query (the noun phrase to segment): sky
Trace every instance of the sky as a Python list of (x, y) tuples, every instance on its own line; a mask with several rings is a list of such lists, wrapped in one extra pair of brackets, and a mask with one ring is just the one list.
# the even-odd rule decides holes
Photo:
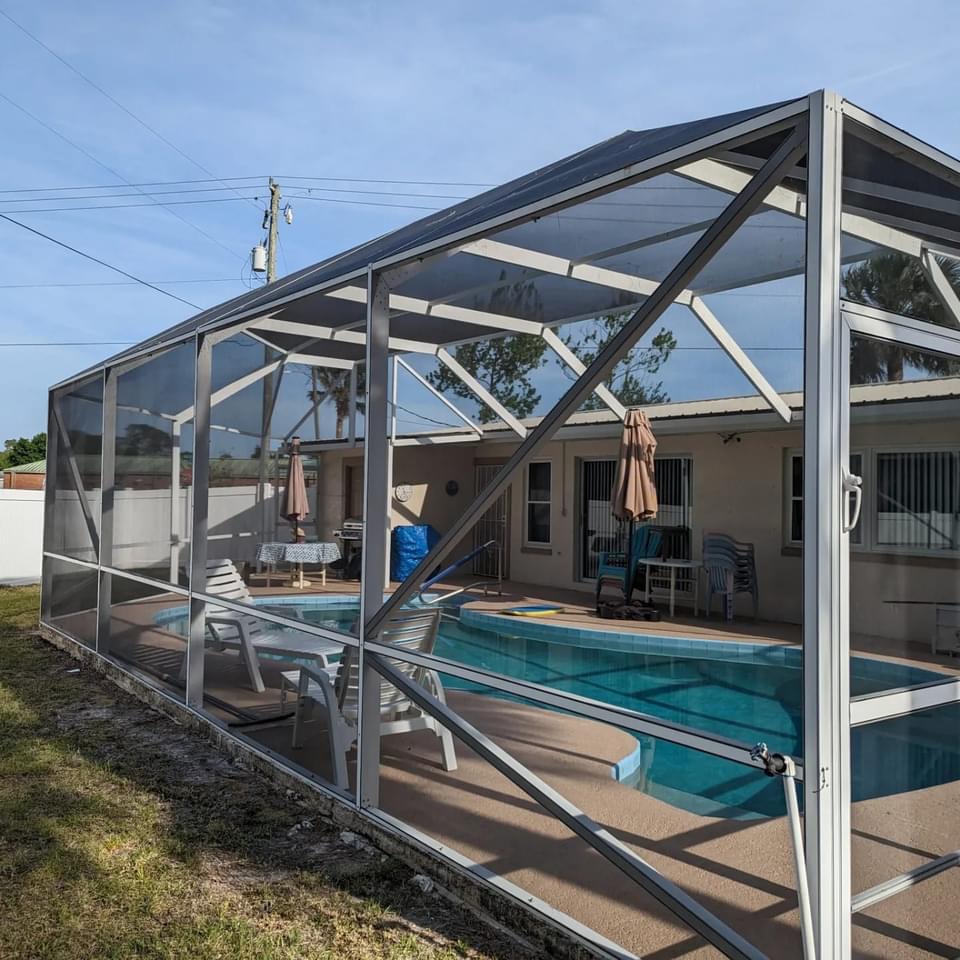
[[(952, 98), (960, 73), (956, 54), (960, 31), (951, 0), (929, 0), (921, 17), (909, 15), (903, 2), (809, 2), (790, 6), (755, 0), (674, 0), (666, 5), (623, 0), (527, 2), (278, 2), (266, 12), (260, 3), (171, 0), (165, 4), (0, 0), (0, 114), (4, 132), (0, 171), (0, 212), (202, 308), (239, 294), (250, 284), (249, 250), (258, 241), (267, 176), (276, 176), (296, 212), (293, 225), (281, 224), (280, 274), (305, 266), (453, 202), (620, 132), (695, 119), (830, 88), (952, 154), (960, 154), (960, 131)], [(52, 384), (196, 312), (194, 307), (132, 281), (7, 221), (0, 220), (4, 254), (0, 268), (0, 440), (45, 430), (46, 390)], [(749, 303), (729, 298), (720, 317), (745, 343), (768, 344), (771, 316), (797, 310), (798, 290), (787, 285)], [(717, 383), (722, 395), (738, 378), (696, 347), (698, 331), (676, 328), (680, 347), (664, 376), (676, 399), (681, 379)], [(779, 388), (796, 387), (796, 359), (785, 351), (756, 354), (757, 362)], [(211, 174), (239, 185), (235, 194), (214, 182), (132, 188), (128, 184), (211, 179)], [(65, 201), (64, 197), (104, 196), (114, 186), (127, 197)], [(38, 188), (99, 188), (41, 193)], [(9, 17), (48, 47), (37, 45)], [(93, 81), (87, 83), (53, 54)], [(552, 371), (555, 392), (563, 375)]]

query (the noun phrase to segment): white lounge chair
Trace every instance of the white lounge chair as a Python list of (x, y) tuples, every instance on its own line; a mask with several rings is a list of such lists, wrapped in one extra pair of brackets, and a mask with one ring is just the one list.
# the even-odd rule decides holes
[[(341, 644), (277, 625), (252, 615), (208, 603), (206, 612), (207, 644), (214, 649), (237, 649), (247, 669), (253, 689), (260, 694), (265, 691), (258, 654), (268, 653), (290, 658), (312, 659), (322, 668), (329, 667), (332, 658), (340, 654), (344, 648)], [(236, 602), (253, 604), (253, 598), (232, 561), (228, 559), (207, 561), (206, 593)]]
[[(316, 704), (326, 710), (328, 741), (335, 784), (344, 790), (349, 788), (346, 756), (357, 739), (357, 721), (359, 709), (359, 664), (355, 649), (347, 646), (338, 665), (322, 670), (303, 666), (297, 671), (284, 672), (283, 688), (296, 690), (297, 699), (292, 742), (294, 749), (302, 746), (303, 726)], [(380, 686), (381, 737), (429, 729), (440, 739), (443, 768), (448, 771), (456, 770), (457, 763), (452, 734), (410, 700), (404, 693), (382, 680)], [(440, 611), (434, 610), (407, 610), (395, 615), (388, 621), (379, 638), (380, 642), (427, 654), (432, 652), (436, 641)], [(390, 660), (391, 664), (442, 702), (446, 697), (437, 672), (402, 661)]]

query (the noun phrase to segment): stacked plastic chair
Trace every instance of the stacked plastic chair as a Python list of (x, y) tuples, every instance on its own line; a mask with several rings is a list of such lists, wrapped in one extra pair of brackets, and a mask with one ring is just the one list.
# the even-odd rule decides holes
[(661, 530), (645, 524), (635, 527), (632, 536), (632, 549), (628, 551), (604, 552), (600, 553), (595, 592), (595, 601), (598, 605), (603, 582), (608, 579), (616, 581), (622, 588), (625, 602), (631, 601), (637, 577), (637, 570), (640, 560), (659, 556), (663, 538)]
[(757, 618), (758, 602), (758, 588), (754, 544), (737, 541), (725, 534), (707, 532), (703, 539), (702, 561), (706, 576), (706, 596), (705, 611), (709, 617), (713, 593), (719, 593), (724, 599), (724, 615), (727, 620), (733, 620), (734, 595), (738, 593), (750, 593), (753, 603), (753, 618)]

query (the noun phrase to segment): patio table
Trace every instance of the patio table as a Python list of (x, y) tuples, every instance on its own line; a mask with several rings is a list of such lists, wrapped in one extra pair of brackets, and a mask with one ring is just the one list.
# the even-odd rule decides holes
[(303, 575), (303, 563), (321, 564), (321, 583), (326, 586), (326, 564), (339, 559), (341, 555), (336, 543), (315, 541), (299, 543), (291, 542), (265, 542), (258, 544), (256, 557), (257, 563), (267, 563), (267, 587), (271, 585), (270, 571), (272, 566), (281, 561), (297, 564), (297, 577), (291, 579), (291, 585), (303, 590), (307, 583)]
[(702, 566), (700, 561), (685, 559), (665, 559), (653, 557), (654, 558), (639, 558), (637, 562), (647, 567), (645, 599), (647, 603), (651, 602), (653, 573), (655, 569), (661, 568), (669, 571), (669, 601), (671, 618), (675, 613), (675, 608), (677, 572), (681, 570), (692, 572), (694, 614), (698, 613), (699, 603), (699, 571)]

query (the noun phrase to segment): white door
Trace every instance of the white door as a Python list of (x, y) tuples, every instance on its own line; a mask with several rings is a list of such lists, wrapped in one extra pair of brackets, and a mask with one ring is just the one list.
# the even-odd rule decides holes
[(943, 932), (942, 871), (960, 863), (960, 331), (845, 302), (842, 314), (843, 357), (848, 359), (841, 424), (842, 501), (842, 570), (846, 608), (841, 610), (841, 678), (850, 702), (845, 787), (849, 802), (849, 878), (853, 957), (868, 956), (871, 925), (894, 931), (905, 912), (930, 911), (929, 929)]

